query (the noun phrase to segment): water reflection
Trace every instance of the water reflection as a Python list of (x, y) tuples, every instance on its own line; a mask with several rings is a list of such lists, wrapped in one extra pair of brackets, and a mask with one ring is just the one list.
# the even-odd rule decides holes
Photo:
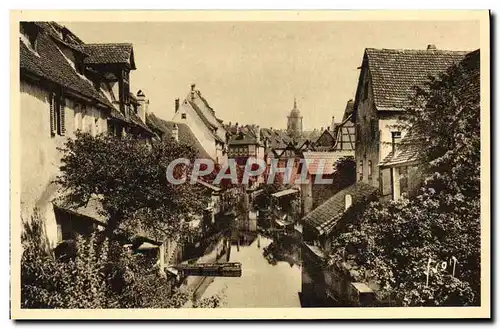
[[(203, 294), (204, 297), (214, 296), (224, 289), (225, 293), (223, 307), (300, 307), (299, 293), (301, 289), (301, 269), (291, 256), (287, 257), (281, 252), (287, 250), (288, 242), (273, 243), (272, 239), (262, 236), (255, 236), (254, 239), (248, 239), (231, 246), (231, 262), (240, 262), (242, 266), (242, 276), (238, 278), (222, 277), (216, 277)], [(272, 255), (274, 261), (269, 262), (264, 254)]]

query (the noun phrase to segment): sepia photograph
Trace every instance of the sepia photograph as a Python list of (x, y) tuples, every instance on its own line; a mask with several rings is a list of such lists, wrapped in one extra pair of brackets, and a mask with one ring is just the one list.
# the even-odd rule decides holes
[(73, 11), (11, 12), (11, 317), (15, 319), (55, 318), (254, 319), (414, 318), (490, 318), (490, 71), (489, 11), (470, 11), (395, 11), (249, 12), (111, 12)]

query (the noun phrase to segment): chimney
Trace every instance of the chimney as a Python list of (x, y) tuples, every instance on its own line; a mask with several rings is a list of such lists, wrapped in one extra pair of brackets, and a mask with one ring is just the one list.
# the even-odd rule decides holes
[(319, 131), (323, 132), (324, 131), (324, 127), (321, 127), (321, 130)]
[(176, 98), (175, 101), (175, 113), (177, 113), (179, 109), (180, 105), (179, 101), (180, 102), (179, 98)]
[(139, 104), (138, 107), (138, 115), (141, 120), (145, 123), (146, 121), (146, 116), (148, 112), (148, 109), (149, 101), (146, 97), (142, 90), (139, 90), (137, 93), (137, 100)]
[(256, 127), (255, 125), (255, 130), (257, 143), (260, 143), (260, 127), (258, 124)]
[(178, 143), (179, 139), (179, 133), (177, 124), (174, 123), (171, 134), (172, 134), (172, 138), (174, 138)]
[(436, 50), (437, 49), (435, 44), (430, 44), (427, 46), (427, 50)]
[(191, 84), (191, 100), (194, 101), (195, 97), (195, 89), (196, 85), (195, 84)]
[(330, 130), (333, 131), (334, 131), (335, 123), (335, 118), (336, 117), (332, 116), (332, 120)]

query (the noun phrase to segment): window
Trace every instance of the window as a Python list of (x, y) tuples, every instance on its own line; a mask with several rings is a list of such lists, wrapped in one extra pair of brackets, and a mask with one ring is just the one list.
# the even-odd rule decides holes
[(61, 93), (51, 93), (49, 101), (50, 105), (50, 126), (51, 136), (55, 136), (56, 134), (61, 136), (65, 136), (65, 103)]
[(401, 132), (397, 131), (398, 132), (392, 132), (392, 151), (395, 152), (397, 148), (397, 145), (400, 143), (401, 139)]
[(347, 210), (350, 206), (351, 208), (352, 202), (352, 196), (350, 194), (346, 194), (345, 197), (345, 210)]
[(84, 60), (82, 56), (78, 54), (79, 55), (75, 54), (75, 68), (78, 73), (83, 75), (85, 71), (85, 69)]
[(363, 160), (361, 160), (359, 164), (358, 172), (359, 176), (359, 181), (362, 181), (363, 177)]
[(181, 119), (186, 119), (187, 116), (186, 113), (182, 113), (181, 115)]
[(368, 161), (368, 179), (370, 179), (371, 181), (372, 177), (372, 162), (370, 161)]
[(20, 32), (28, 39), (29, 45), (33, 51), (37, 52), (37, 40), (40, 30), (38, 26), (33, 22), (22, 22), (20, 25)]

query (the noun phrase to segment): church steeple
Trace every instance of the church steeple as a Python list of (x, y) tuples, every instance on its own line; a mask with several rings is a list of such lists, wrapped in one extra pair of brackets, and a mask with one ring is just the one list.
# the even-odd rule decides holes
[(298, 108), (297, 103), (296, 97), (294, 97), (294, 104), (293, 108), (290, 112), (288, 119), (287, 130), (289, 135), (295, 138), (299, 138), (302, 134), (302, 117)]

